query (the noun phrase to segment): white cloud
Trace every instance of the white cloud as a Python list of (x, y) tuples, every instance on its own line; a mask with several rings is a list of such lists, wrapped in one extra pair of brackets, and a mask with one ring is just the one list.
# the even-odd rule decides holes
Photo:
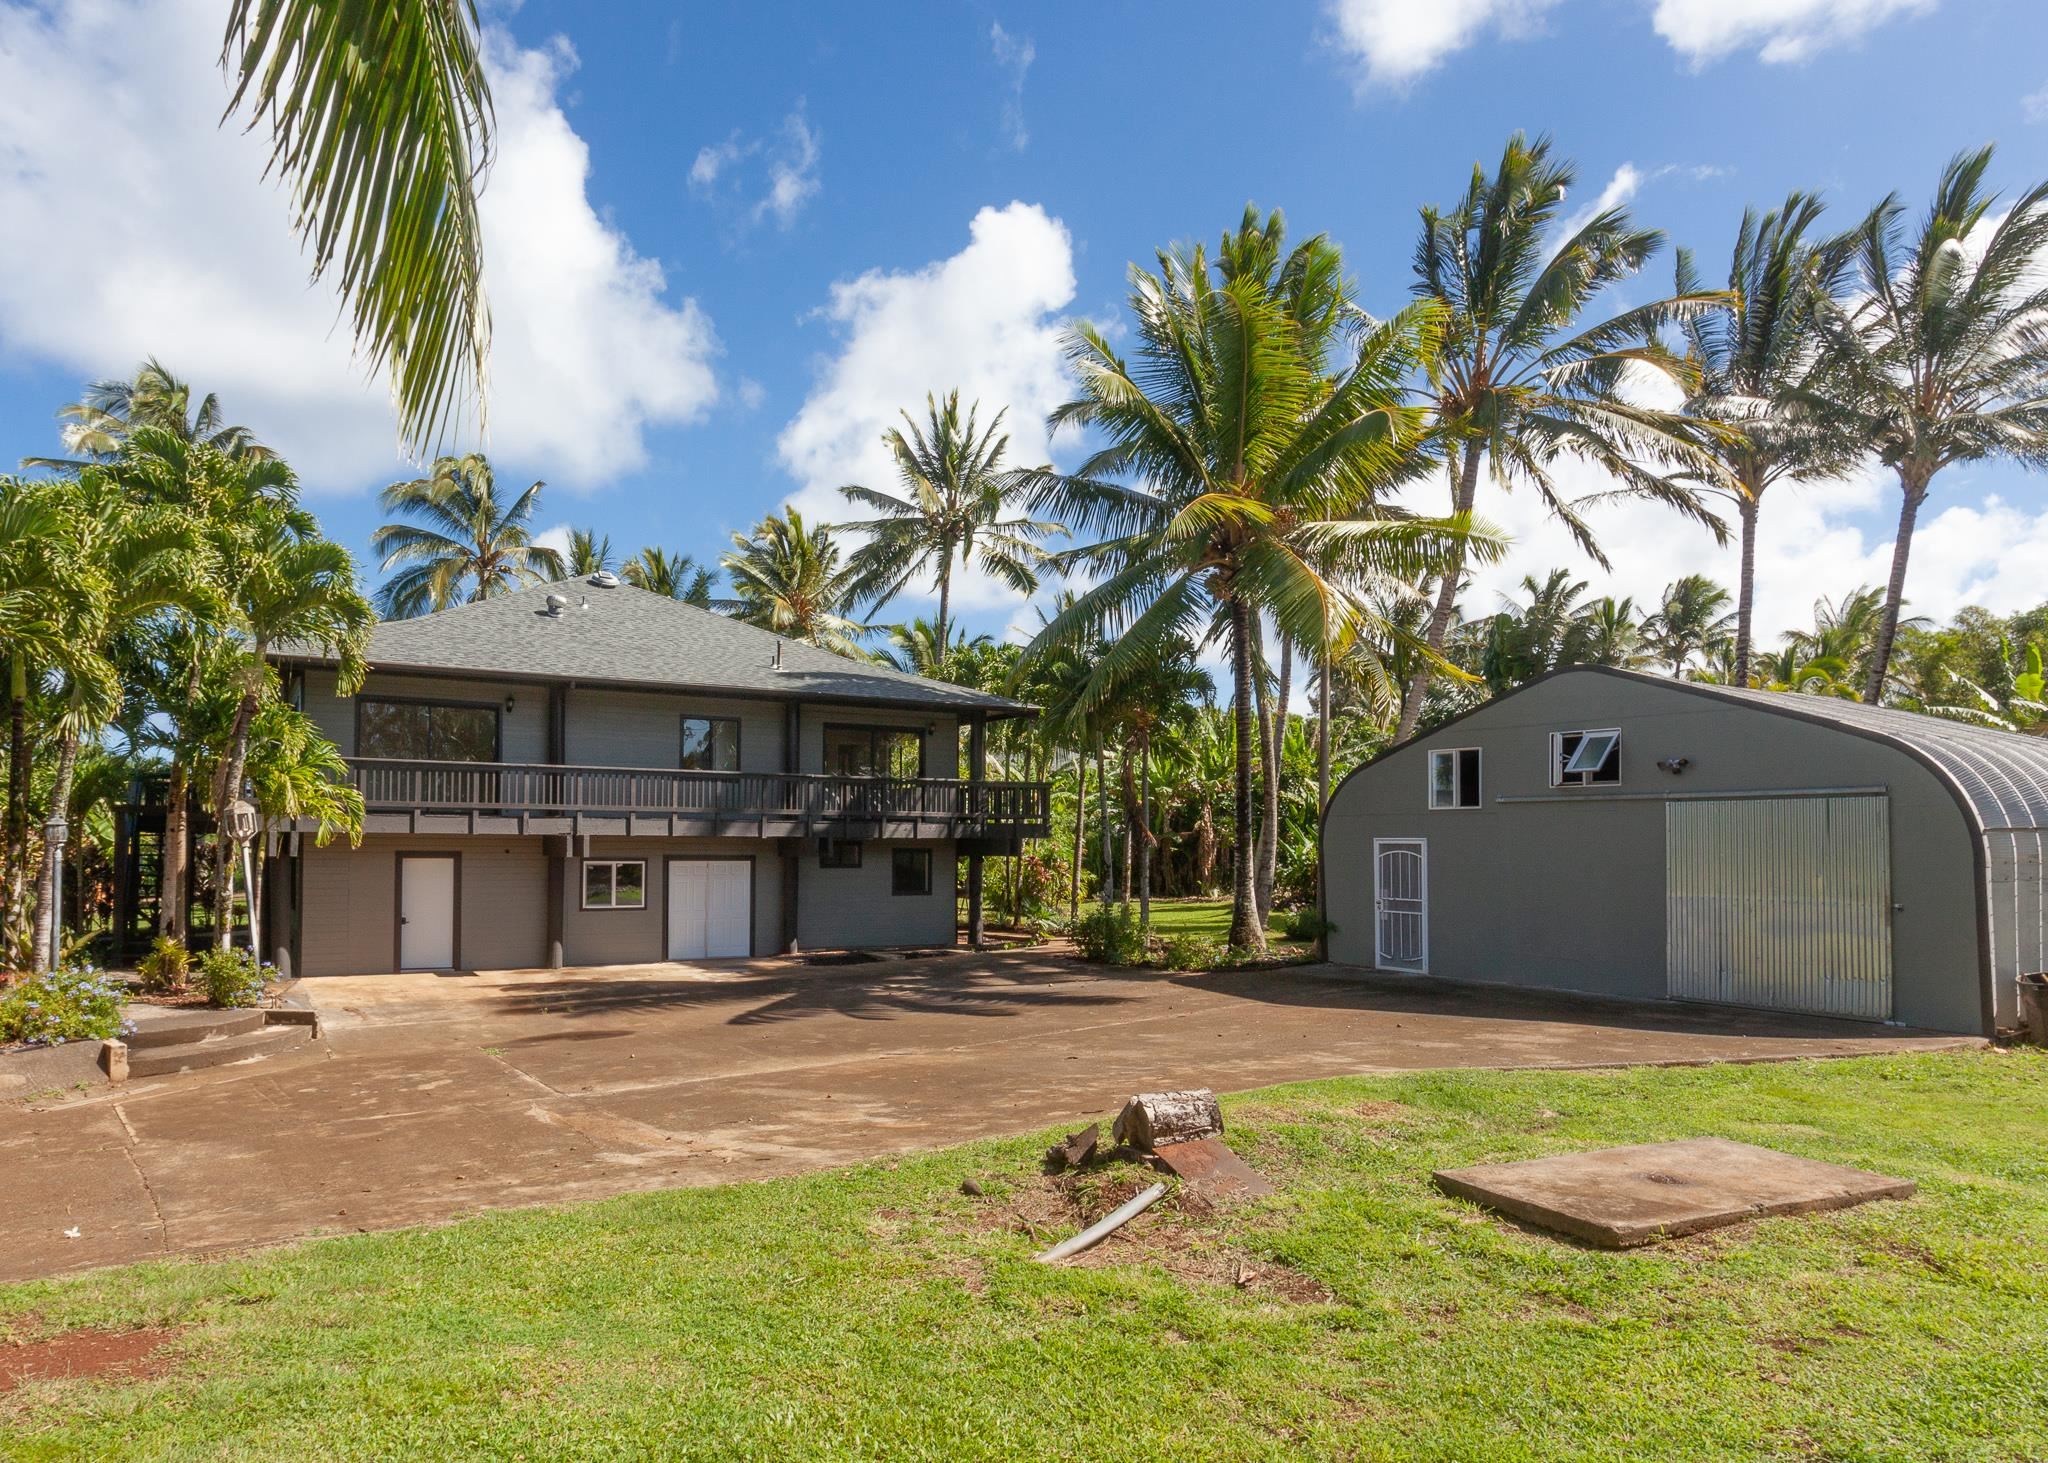
[[(1643, 173), (1631, 163), (1623, 162), (1596, 198), (1566, 218), (1558, 227), (1559, 237), (1568, 238), (1597, 216), (1630, 201), (1645, 180)], [(1654, 176), (1660, 176), (1670, 169), (1661, 169)]]
[[(701, 147), (687, 176), (690, 190), (732, 212), (747, 225), (757, 225), (772, 216), (779, 227), (788, 228), (821, 187), (818, 171), (821, 156), (820, 135), (809, 123), (801, 97), (773, 136), (748, 138), (736, 131), (722, 142)], [(766, 176), (747, 176), (746, 164), (757, 158), (766, 160)]]
[[(216, 124), (226, 99), (218, 66), (219, 14), (211, 0), (82, 0), (56, 10), (0, 2), (0, 155), (0, 217), (0, 360), (53, 362), (86, 378), (123, 375), (154, 353), (287, 453), (310, 490), (357, 488), (400, 471), (388, 396), (359, 369), (331, 284), (310, 287), (283, 190), (263, 181), (264, 141)], [(557, 104), (556, 89), (575, 63), (566, 43), (523, 51), (497, 30), (487, 40), (501, 148), (481, 205), (494, 334), (491, 452), (574, 487), (638, 465), (647, 426), (694, 419), (716, 398), (714, 331), (692, 301), (669, 302), (661, 269), (597, 216), (586, 194), (588, 152)]]
[(1003, 104), (1001, 118), (1004, 133), (1012, 148), (1021, 152), (1027, 148), (1030, 139), (1023, 108), (1023, 95), (1027, 74), (1035, 59), (1035, 44), (1028, 38), (1019, 39), (1010, 35), (998, 21), (991, 25), (990, 41), (995, 60), (1007, 78), (1007, 92)]
[[(821, 314), (838, 339), (800, 410), (778, 436), (778, 457), (799, 486), (790, 501), (814, 521), (839, 521), (855, 514), (837, 490), (850, 482), (893, 488), (897, 479), (880, 434), (900, 422), (899, 410), (921, 416), (926, 395), (959, 389), (963, 403), (979, 401), (981, 422), (1005, 407), (1011, 464), (1035, 464), (1050, 458), (1043, 419), (1069, 393), (1060, 350), (1060, 313), (1074, 297), (1073, 246), (1066, 227), (1035, 204), (981, 208), (970, 225), (970, 241), (961, 252), (909, 272), (872, 271), (834, 285)], [(1014, 604), (1014, 593), (972, 575), (954, 590), (960, 608)]]
[(1696, 66), (1737, 51), (1754, 49), (1765, 63), (1798, 63), (1834, 45), (1850, 42), (1894, 16), (1930, 11), (1938, 0), (1657, 0), (1652, 19), (1657, 33)]
[[(1737, 51), (1754, 49), (1766, 63), (1798, 63), (1833, 45), (1849, 42), (1894, 16), (1931, 10), (1939, 0), (1645, 0), (1655, 31), (1692, 64), (1701, 65)], [(1559, 0), (1328, 0), (1334, 46), (1363, 65), (1363, 83), (1397, 87), (1410, 82), (1490, 32), (1506, 39), (1519, 39), (1540, 29), (1544, 16)]]
[(1365, 82), (1398, 87), (1429, 71), (1449, 55), (1473, 43), (1488, 29), (1510, 39), (1530, 32), (1557, 0), (1405, 0), (1332, 0), (1327, 11), (1335, 27), (1334, 40), (1339, 48), (1363, 63)]
[(2022, 112), (2027, 122), (2032, 123), (2048, 122), (2048, 85), (2024, 97), (2021, 102)]

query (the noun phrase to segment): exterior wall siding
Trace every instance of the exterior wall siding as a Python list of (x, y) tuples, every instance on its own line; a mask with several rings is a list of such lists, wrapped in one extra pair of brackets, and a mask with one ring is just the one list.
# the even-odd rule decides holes
[[(1922, 764), (1898, 747), (1707, 696), (1597, 673), (1560, 675), (1502, 699), (1357, 771), (1334, 793), (1324, 827), (1323, 853), (1332, 960), (1365, 967), (1375, 964), (1372, 839), (1419, 836), (1428, 844), (1430, 974), (1458, 979), (1646, 998), (1666, 995), (1666, 805), (1661, 799), (1603, 800), (1600, 794), (1658, 794), (1861, 786), (1886, 786), (1890, 793), (1895, 1020), (1926, 1028), (1975, 1032), (1982, 1028), (1973, 834), (1949, 792)], [(1622, 782), (1589, 790), (1585, 800), (1498, 804), (1500, 795), (1551, 795), (1549, 784), (1549, 733), (1612, 726), (1622, 728)], [(1431, 810), (1427, 806), (1428, 752), (1474, 746), (1482, 751), (1482, 804), (1475, 809)], [(1656, 768), (1670, 756), (1690, 759), (1680, 777)]]
[[(372, 671), (358, 694), (371, 699), (381, 694), (411, 700), (439, 700), (493, 704), (500, 708), (500, 760), (511, 763), (547, 761), (548, 699), (546, 688), (516, 683), (430, 677)], [(335, 675), (331, 670), (313, 668), (305, 674), (304, 711), (345, 756), (356, 755), (355, 699), (334, 695)], [(513, 701), (510, 711), (502, 710), (508, 697)]]
[(781, 857), (775, 842), (748, 843), (731, 840), (667, 840), (594, 838), (592, 859), (641, 859), (647, 862), (648, 905), (642, 910), (586, 910), (581, 907), (582, 860), (570, 858), (565, 882), (564, 957), (566, 964), (590, 966), (655, 963), (667, 960), (664, 917), (667, 894), (667, 861), (672, 858), (748, 858), (753, 864), (752, 954), (766, 955), (780, 952)]
[[(821, 868), (814, 844), (803, 854), (799, 877), (798, 938), (805, 948), (875, 948), (953, 944), (957, 933), (957, 856), (952, 842), (910, 843), (877, 840), (865, 843), (861, 868)], [(893, 895), (891, 891), (892, 850), (905, 847), (926, 848), (932, 851), (932, 893), (924, 896)]]
[(958, 718), (950, 713), (939, 714), (917, 707), (890, 710), (809, 703), (801, 708), (798, 772), (819, 773), (824, 771), (824, 728), (829, 725), (887, 726), (921, 730), (925, 733), (924, 776), (931, 778), (954, 778), (960, 776), (960, 742)]
[(370, 836), (354, 850), (342, 841), (306, 849), (300, 970), (308, 976), (389, 972), (396, 968), (397, 860), (399, 853), (456, 853), (461, 856), (458, 958), (464, 967), (478, 969), (529, 968), (544, 963), (546, 927), (546, 862), (538, 839)]
[(740, 771), (777, 773), (783, 769), (783, 707), (775, 702), (626, 692), (579, 688), (568, 691), (564, 759), (570, 764), (672, 769), (680, 763), (682, 718), (687, 715), (737, 718), (740, 723)]

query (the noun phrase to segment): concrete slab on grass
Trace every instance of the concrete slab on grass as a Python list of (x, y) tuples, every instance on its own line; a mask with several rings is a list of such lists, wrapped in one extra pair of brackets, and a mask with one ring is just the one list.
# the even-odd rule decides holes
[(1872, 1200), (1910, 1198), (1915, 1184), (1867, 1171), (1815, 1161), (1725, 1139), (1699, 1138), (1440, 1171), (1433, 1175), (1439, 1188), (1522, 1220), (1607, 1248), (1624, 1248), (1773, 1215), (1793, 1215), (1846, 1208)]

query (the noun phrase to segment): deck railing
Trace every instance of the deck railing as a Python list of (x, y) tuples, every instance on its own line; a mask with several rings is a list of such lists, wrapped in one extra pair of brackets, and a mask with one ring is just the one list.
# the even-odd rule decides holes
[(370, 812), (483, 813), (548, 817), (660, 815), (724, 818), (798, 818), (819, 824), (904, 820), (949, 823), (962, 835), (989, 832), (1045, 833), (1050, 827), (1050, 789), (1047, 783), (897, 777), (709, 771), (370, 758), (348, 758), (352, 780)]

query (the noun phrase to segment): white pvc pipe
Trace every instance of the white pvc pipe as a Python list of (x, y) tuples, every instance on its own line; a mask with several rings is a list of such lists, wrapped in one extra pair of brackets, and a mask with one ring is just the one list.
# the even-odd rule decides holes
[(1035, 1257), (1038, 1263), (1053, 1263), (1090, 1248), (1149, 1207), (1166, 1193), (1165, 1183), (1155, 1183), (1097, 1223)]

